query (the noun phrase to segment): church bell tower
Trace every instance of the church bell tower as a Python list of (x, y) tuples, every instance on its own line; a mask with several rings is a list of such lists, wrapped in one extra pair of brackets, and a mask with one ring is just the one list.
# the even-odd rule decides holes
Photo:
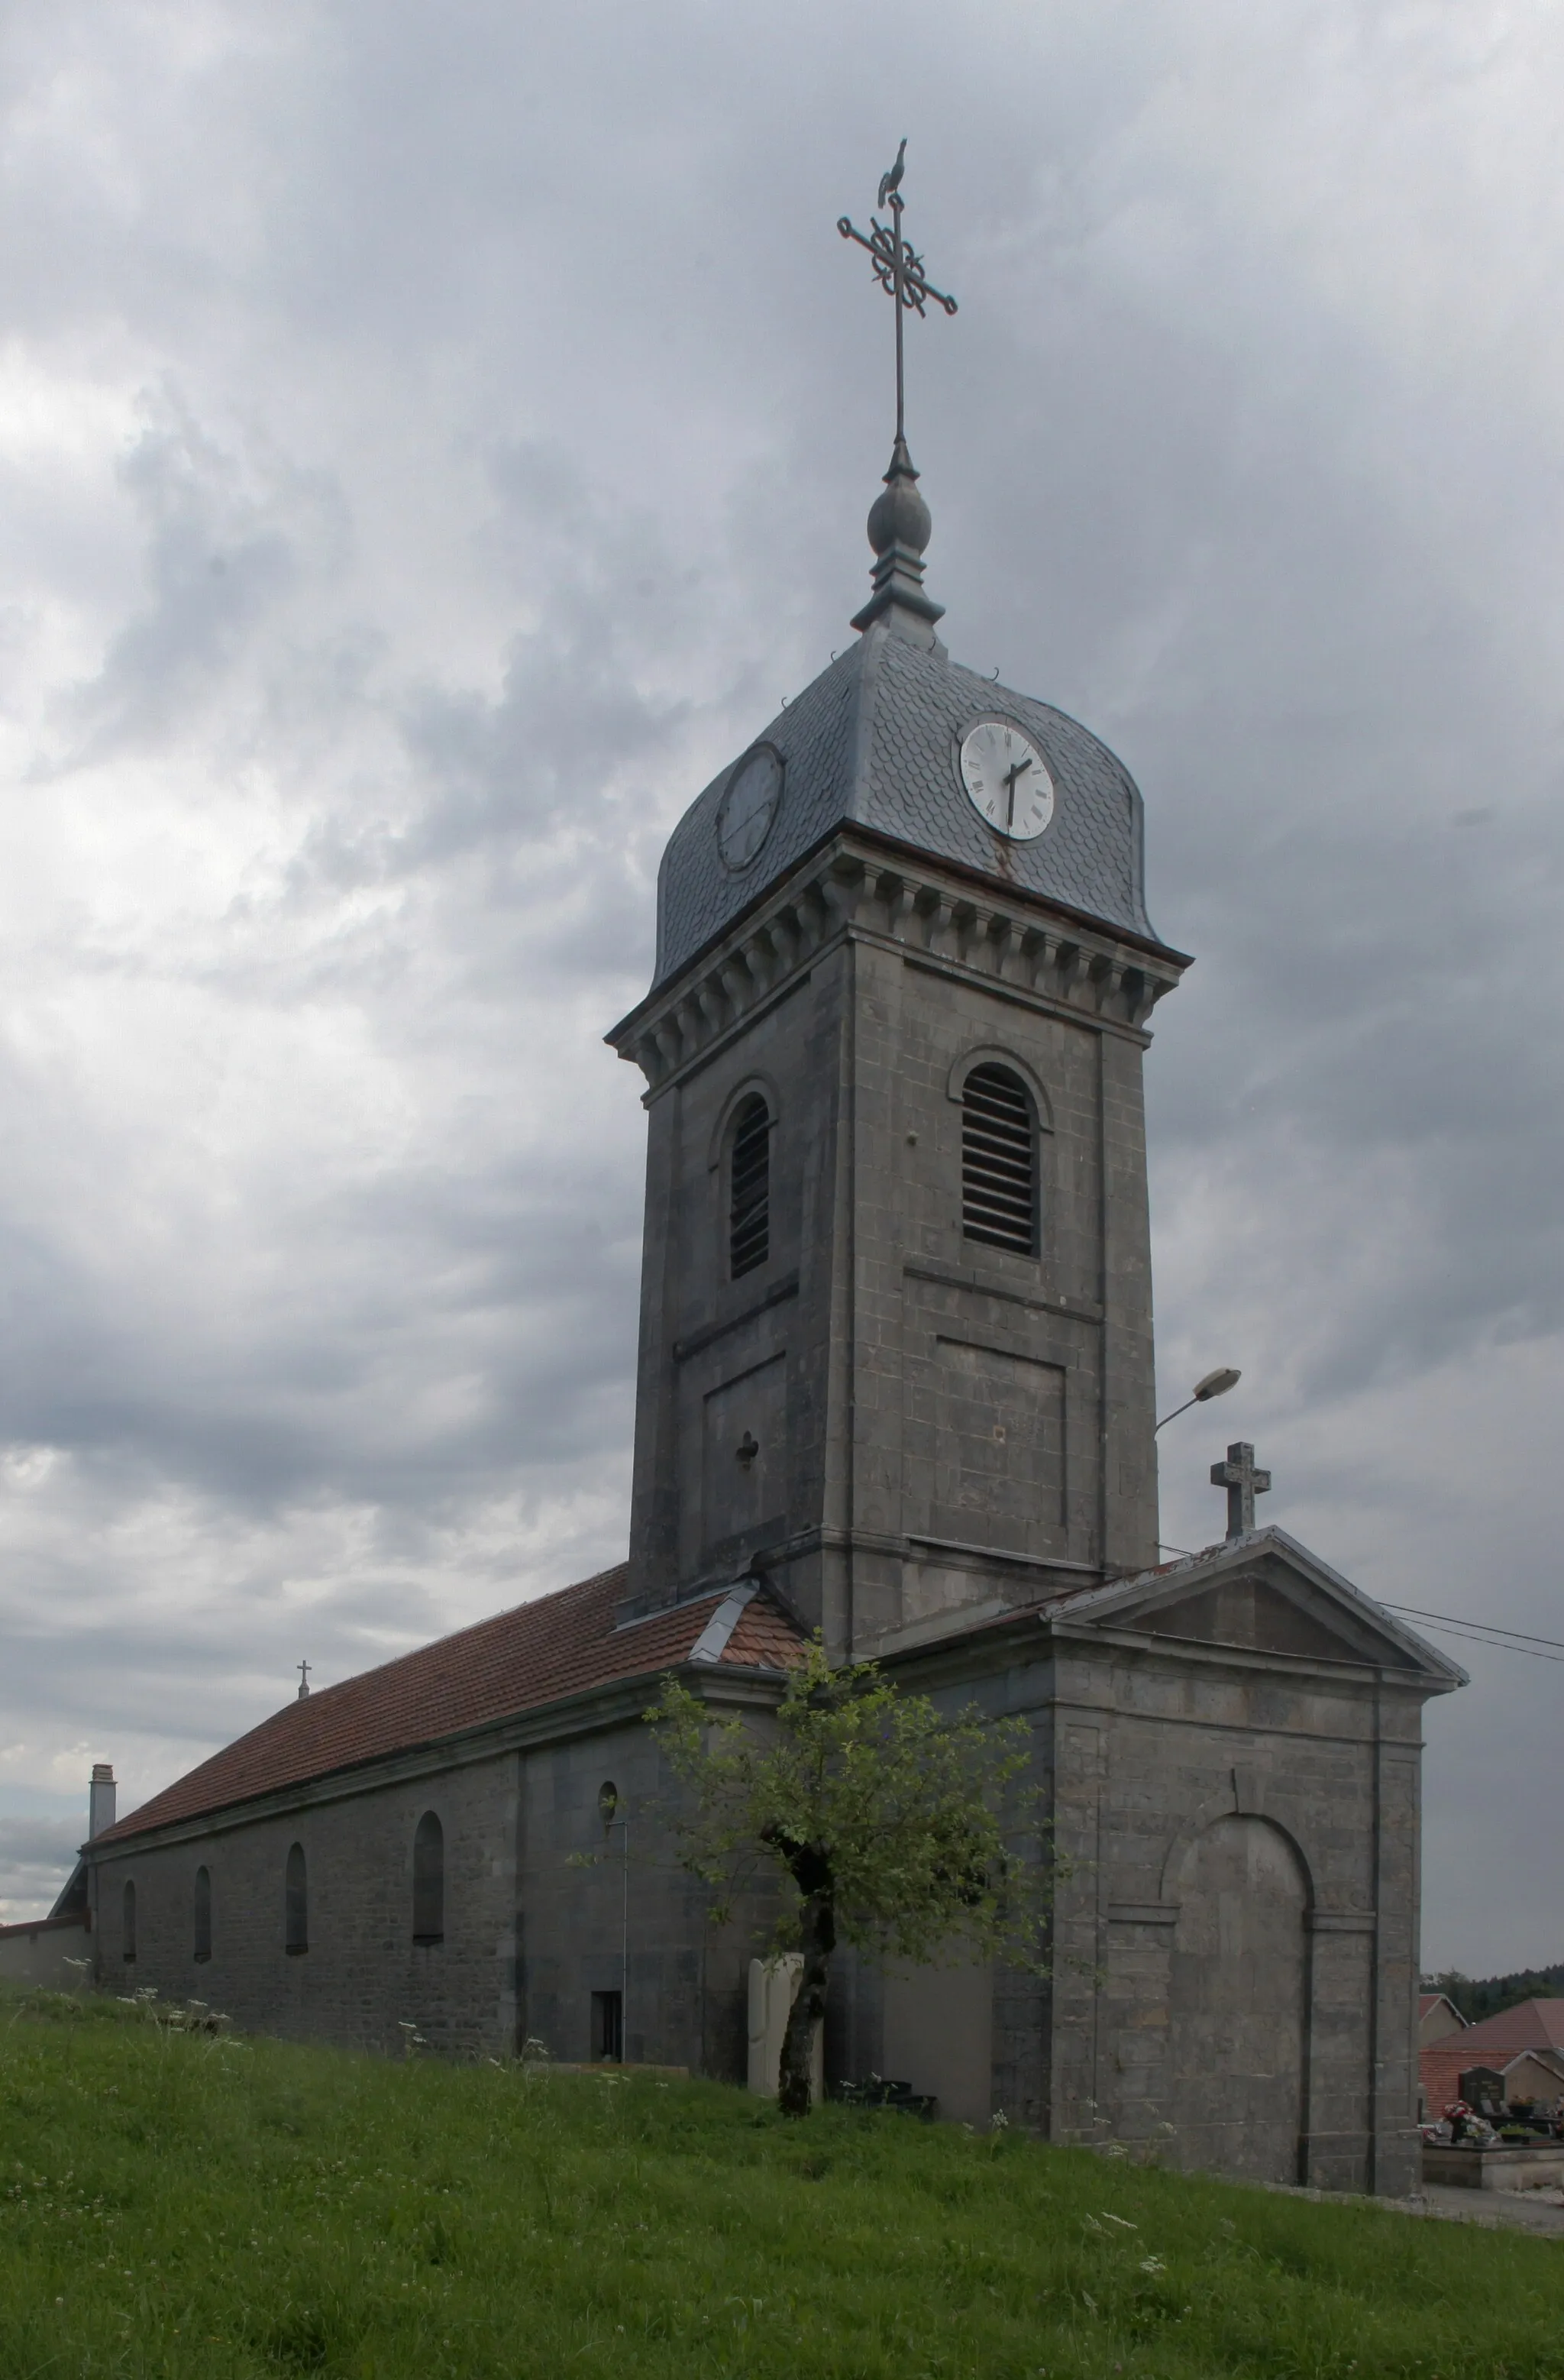
[[(906, 1647), (1158, 1560), (1151, 1285), (1141, 1072), (1150, 1011), (1189, 962), (1156, 937), (1144, 907), (1141, 796), (1119, 759), (1065, 714), (953, 662), (922, 578), (931, 524), (899, 422), (890, 469), (867, 524), (877, 562), (855, 642), (700, 794), (673, 832), (660, 871), (656, 975), (649, 994), (608, 1038), (646, 1075), (649, 1147), (627, 1618), (723, 1583), (763, 1577), (841, 1658)], [(913, 256), (893, 191), (891, 225), (866, 240), (902, 314)]]

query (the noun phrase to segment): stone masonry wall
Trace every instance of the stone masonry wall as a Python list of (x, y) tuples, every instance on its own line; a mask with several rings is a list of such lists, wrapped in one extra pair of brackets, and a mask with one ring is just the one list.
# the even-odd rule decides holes
[[(855, 947), (854, 1421), (856, 1637), (865, 1650), (967, 1606), (1030, 1600), (1078, 1571), (1155, 1560), (1151, 1310), (1139, 1038), (1020, 1002), (977, 974), (865, 941)], [(1038, 1120), (1041, 1234), (1036, 1257), (967, 1240), (962, 1225), (962, 1084), (972, 1064), (1005, 1063), (1030, 1087)]]
[[(745, 1897), (733, 1925), (718, 1931), (704, 1921), (709, 1894), (681, 1867), (662, 1814), (674, 1799), (673, 1784), (647, 1729), (633, 1726), (564, 1742), (526, 1755), (520, 1876), (521, 2010), (526, 2031), (559, 2059), (588, 2059), (592, 1992), (623, 1991), (625, 2057), (630, 2062), (673, 2065), (737, 2082), (746, 2076), (747, 1961), (763, 1943), (772, 1912), (763, 1890)], [(616, 1822), (605, 1830), (598, 1808), (601, 1787), (611, 1781), (617, 1790)]]
[[(1374, 1682), (1280, 1675), (1262, 1661), (1190, 1652), (1186, 1657), (1071, 1646), (1059, 1654), (1056, 1712), (1060, 1843), (1076, 1864), (1060, 1900), (1049, 2120), (1054, 2138), (1163, 2140), (1169, 2161), (1357, 2190), (1402, 2191), (1414, 2186), (1412, 2010), (1416, 1984), (1419, 1697)], [(1291, 2152), (1276, 2160), (1292, 2105)], [(1388, 1799), (1381, 1778), (1388, 1762), (1400, 1791)], [(1202, 2042), (1219, 2063), (1200, 2068)]]
[[(1023, 995), (979, 949), (916, 949), (853, 925), (650, 1094), (631, 1596), (663, 1600), (759, 1560), (834, 1652), (864, 1651), (959, 1610), (1035, 1597), (1054, 1572), (1141, 1567), (1157, 1554), (1149, 1241), (1141, 1093), (1143, 1031), (1098, 1008)], [(1032, 1257), (967, 1240), (962, 1226), (962, 1085), (965, 1070), (984, 1059), (1008, 1063), (1031, 1087), (1037, 1118), (1042, 1244)], [(725, 1152), (739, 1101), (758, 1090), (770, 1111), (770, 1248), (763, 1265), (729, 1279)]]
[[(509, 2057), (531, 2035), (557, 2060), (588, 2059), (593, 1991), (624, 1991), (626, 2058), (742, 2080), (746, 2065), (745, 2003), (749, 1956), (763, 1944), (772, 1912), (763, 1890), (742, 1901), (734, 1925), (720, 1932), (705, 1924), (706, 1895), (678, 1864), (663, 1815), (674, 1791), (648, 1730), (636, 1722), (563, 1732), (560, 1740), (438, 1767), (423, 1755), (417, 1774), (367, 1779), (353, 1791), (303, 1795), (292, 1813), (213, 1819), (169, 1841), (104, 1845), (95, 1853), (96, 1946), (102, 1986), (127, 1993), (148, 1985), (168, 1999), (200, 1998), (248, 2030), (399, 2055), (405, 2021), (415, 2024), (433, 2054)], [(444, 1941), (428, 1947), (412, 1941), (412, 1848), (418, 1818), (432, 1809), (444, 1828)], [(306, 1850), (309, 1947), (295, 1956), (285, 1946), (285, 1874), (292, 1843)], [(194, 1957), (194, 1878), (203, 1864), (212, 1875), (212, 1957)], [(136, 1958), (122, 1955), (125, 1884), (136, 1885)], [(604, 1782), (616, 1785), (618, 1823), (605, 1832), (598, 1802)]]
[[(150, 1985), (168, 1998), (198, 1997), (247, 2030), (388, 2052), (401, 2048), (400, 2021), (413, 2022), (433, 2048), (449, 2055), (504, 2054), (514, 2044), (516, 1763), (513, 1755), (369, 1787), (342, 1798), (310, 1800), (289, 1814), (223, 1823), (160, 1845), (105, 1845), (95, 1857), (99, 1981), (125, 1992)], [(443, 1942), (426, 1948), (412, 1942), (413, 1832), (426, 1809), (437, 1812), (444, 1829), (445, 1931)], [(309, 1947), (292, 1956), (285, 1947), (285, 1870), (289, 1849), (297, 1840), (307, 1854)], [(205, 1864), (212, 1877), (212, 1958), (195, 1960), (193, 1912), (196, 1869)], [(136, 1885), (136, 1957), (123, 1957), (123, 1892), (127, 1881)]]

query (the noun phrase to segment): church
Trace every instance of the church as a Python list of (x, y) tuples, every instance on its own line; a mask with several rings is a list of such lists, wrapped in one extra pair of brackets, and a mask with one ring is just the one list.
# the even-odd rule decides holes
[(718, 1931), (659, 1818), (671, 1789), (643, 1717), (670, 1672), (722, 1711), (765, 1715), (810, 1631), (835, 1659), (873, 1659), (906, 1689), (1026, 1721), (1064, 1875), (1049, 1973), (969, 1963), (908, 1971), (839, 1955), (823, 2051), (828, 2082), (891, 2074), (972, 2124), (1003, 2116), (1050, 2140), (1157, 2147), (1170, 2165), (1396, 2195), (1416, 2188), (1421, 1706), (1463, 1673), (1298, 1542), (1255, 1522), (1253, 1449), (1229, 1449), (1227, 1536), (1195, 1556), (1159, 1562), (1149, 1224), (1141, 1075), (1154, 1009), (1189, 965), (1146, 915), (1140, 793), (1114, 754), (1075, 721), (952, 661), (924, 579), (930, 518), (901, 431), (869, 523), (873, 580), (849, 647), (692, 802), (661, 866), (653, 984), (607, 1039), (644, 1079), (648, 1155), (632, 1509), (626, 1562), (290, 1704), (82, 1847), (99, 1984), (206, 2001), (247, 2028), (392, 2052), (409, 2030), (448, 2055), (620, 2058), (744, 2081), (748, 1966), (766, 1932), (758, 1903)]

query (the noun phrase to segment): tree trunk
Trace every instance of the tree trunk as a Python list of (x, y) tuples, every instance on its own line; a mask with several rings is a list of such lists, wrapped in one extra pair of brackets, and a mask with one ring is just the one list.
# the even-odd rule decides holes
[(834, 1906), (829, 1888), (808, 1895), (805, 1903), (799, 1935), (804, 1964), (785, 2030), (780, 2063), (779, 2107), (785, 2117), (806, 2117), (811, 2107), (813, 2050), (816, 2028), (823, 2020), (826, 2005), (830, 1959), (835, 1946)]

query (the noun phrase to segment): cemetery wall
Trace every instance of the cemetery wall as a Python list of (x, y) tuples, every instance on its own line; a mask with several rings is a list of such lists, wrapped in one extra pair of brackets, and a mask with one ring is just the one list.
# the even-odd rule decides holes
[(91, 1963), (92, 1945), (84, 1916), (40, 1919), (0, 1927), (0, 1980), (30, 1989), (41, 1987), (66, 1990), (79, 1988), (84, 1979), (80, 1961)]

